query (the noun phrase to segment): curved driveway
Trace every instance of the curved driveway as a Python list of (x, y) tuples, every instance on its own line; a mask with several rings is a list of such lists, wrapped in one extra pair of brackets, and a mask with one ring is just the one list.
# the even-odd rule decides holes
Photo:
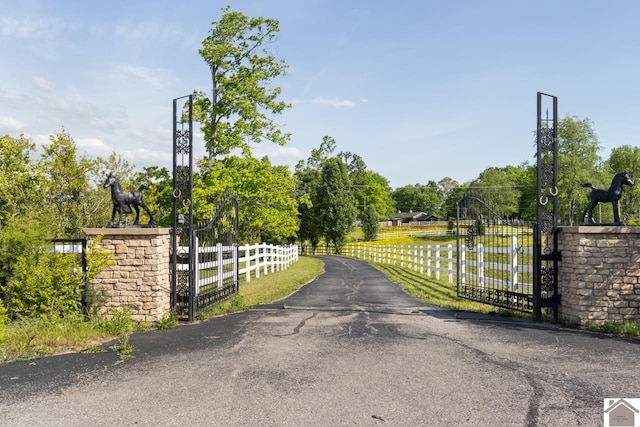
[(29, 362), (0, 365), (0, 426), (377, 426), (578, 426), (602, 426), (604, 397), (640, 398), (640, 362), (638, 341), (610, 338), (517, 320), (439, 309), (409, 296), (377, 270), (361, 261), (338, 257), (323, 257), (326, 273), (283, 301), (240, 313), (163, 331), (151, 331), (133, 335), (134, 358), (119, 364), (115, 352), (62, 355)]

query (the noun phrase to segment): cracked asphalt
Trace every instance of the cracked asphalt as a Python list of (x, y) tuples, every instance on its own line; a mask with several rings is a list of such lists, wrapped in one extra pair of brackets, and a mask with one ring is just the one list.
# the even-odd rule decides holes
[(325, 256), (325, 273), (284, 300), (244, 312), (163, 331), (151, 331), (132, 335), (134, 358), (120, 363), (114, 351), (90, 354), (68, 354), (31, 361), (0, 365), (0, 425), (6, 426), (458, 426), (600, 426), (603, 422), (603, 398), (640, 398), (640, 342), (570, 330), (520, 319), (502, 318), (437, 308), (409, 296), (373, 267), (353, 259)]

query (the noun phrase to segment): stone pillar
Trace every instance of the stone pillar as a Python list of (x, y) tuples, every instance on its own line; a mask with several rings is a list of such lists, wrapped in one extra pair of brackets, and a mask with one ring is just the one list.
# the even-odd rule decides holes
[(99, 246), (111, 252), (114, 265), (103, 270), (92, 282), (96, 289), (105, 291), (106, 300), (100, 310), (100, 315), (108, 315), (108, 309), (130, 307), (133, 321), (144, 322), (156, 322), (163, 318), (170, 311), (170, 228), (86, 228), (84, 230), (88, 239), (93, 240), (98, 236), (102, 236)]
[(561, 304), (559, 310), (559, 318), (566, 320), (580, 320), (582, 324), (593, 323), (599, 324), (609, 321), (621, 322), (626, 321), (640, 321), (640, 227), (606, 226), (579, 226), (575, 227), (561, 227), (558, 236), (558, 244), (562, 258), (558, 267), (558, 291), (561, 296)]

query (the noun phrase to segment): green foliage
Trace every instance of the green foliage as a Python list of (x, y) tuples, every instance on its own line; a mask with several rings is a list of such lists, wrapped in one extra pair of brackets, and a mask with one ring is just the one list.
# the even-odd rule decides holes
[(0, 187), (0, 228), (5, 226), (7, 221), (12, 217), (25, 215), (30, 212), (40, 210), (46, 178), (38, 166), (30, 158), (35, 149), (35, 143), (21, 135), (18, 139), (4, 134), (0, 139)]
[(375, 240), (379, 230), (379, 224), (377, 216), (374, 208), (370, 206), (366, 211), (364, 216), (362, 220), (362, 229), (364, 236), (364, 241), (370, 241)]
[(601, 167), (600, 146), (597, 136), (592, 126), (592, 121), (585, 119), (581, 120), (577, 117), (568, 116), (558, 122), (558, 135), (559, 139), (558, 152), (558, 176), (559, 206), (559, 216), (565, 223), (571, 225), (582, 220), (579, 218), (588, 202), (588, 191), (582, 187), (582, 183), (590, 182), (599, 187), (608, 186), (610, 182), (603, 178)]
[(211, 159), (226, 155), (238, 147), (246, 157), (250, 152), (250, 143), (258, 143), (266, 139), (283, 146), (291, 136), (282, 132), (270, 115), (279, 115), (291, 105), (277, 100), (281, 92), (280, 87), (275, 87), (270, 83), (276, 78), (286, 75), (288, 67), (283, 60), (279, 60), (269, 53), (267, 46), (274, 41), (279, 31), (279, 24), (277, 20), (262, 17), (250, 18), (239, 12), (233, 12), (229, 6), (222, 9), (223, 13), (219, 21), (214, 21), (208, 36), (202, 41), (202, 47), (199, 52), (211, 71), (212, 85), (211, 99), (201, 92), (196, 92), (194, 102), (194, 118), (201, 123), (207, 150)]
[(50, 144), (44, 147), (44, 153), (40, 163), (40, 167), (47, 178), (44, 199), (48, 210), (56, 213), (51, 216), (50, 233), (52, 237), (74, 237), (78, 236), (84, 223), (82, 206), (83, 196), (88, 191), (87, 172), (89, 161), (77, 157), (75, 143), (69, 134), (64, 131), (50, 136)]
[(59, 315), (64, 316), (80, 313), (80, 294), (83, 282), (83, 276), (81, 271), (73, 271), (77, 264), (71, 255), (53, 253), (46, 250), (40, 250), (36, 252), (18, 256), (13, 274), (4, 289), (5, 299), (11, 318), (22, 317), (31, 317)]
[(428, 214), (436, 214), (442, 204), (443, 198), (438, 189), (437, 185), (434, 181), (430, 181), (425, 185), (421, 184), (409, 185), (396, 189), (392, 195), (397, 210), (407, 212), (411, 211), (416, 212), (422, 211)]
[(260, 160), (250, 157), (244, 158), (231, 156), (221, 160), (207, 161), (198, 176), (194, 190), (194, 212), (197, 219), (206, 220), (214, 216), (216, 207), (225, 191), (231, 190), (238, 200), (240, 208), (239, 218), (240, 236), (242, 242), (252, 243), (259, 242), (284, 243), (294, 239), (298, 230), (297, 213), (297, 203), (294, 193), (296, 183), (288, 168), (281, 166), (273, 166), (266, 157)]
[(312, 201), (318, 219), (322, 234), (328, 244), (332, 243), (336, 249), (336, 253), (340, 253), (342, 247), (346, 242), (347, 235), (353, 226), (356, 215), (355, 202), (346, 166), (339, 158), (335, 157), (326, 160), (320, 172), (320, 183), (312, 194)]
[(8, 320), (8, 316), (7, 311), (2, 301), (0, 299), (0, 342), (1, 344), (4, 340), (5, 334), (5, 326)]
[(637, 225), (640, 220), (638, 216), (640, 213), (640, 187), (637, 183), (640, 178), (640, 147), (627, 145), (623, 145), (612, 149), (608, 162), (607, 162), (611, 176), (623, 171), (627, 171), (636, 184), (633, 188), (625, 187), (623, 195), (620, 201), (620, 218), (628, 225)]

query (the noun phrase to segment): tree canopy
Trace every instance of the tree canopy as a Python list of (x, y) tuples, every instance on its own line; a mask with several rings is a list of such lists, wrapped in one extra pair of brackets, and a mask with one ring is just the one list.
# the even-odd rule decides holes
[(272, 117), (281, 113), (291, 105), (277, 99), (281, 92), (281, 88), (271, 85), (275, 79), (286, 74), (288, 67), (284, 60), (278, 59), (269, 52), (268, 45), (273, 42), (279, 30), (279, 22), (275, 19), (259, 17), (251, 18), (226, 6), (222, 10), (223, 14), (219, 21), (214, 21), (208, 36), (203, 40), (200, 54), (209, 67), (211, 75), (211, 97), (207, 96), (204, 92), (196, 91), (194, 99), (194, 118), (201, 123), (207, 150), (211, 159), (226, 155), (239, 148), (246, 156), (250, 153), (250, 143), (260, 143), (263, 139), (282, 145), (289, 141), (290, 135), (282, 131)]

